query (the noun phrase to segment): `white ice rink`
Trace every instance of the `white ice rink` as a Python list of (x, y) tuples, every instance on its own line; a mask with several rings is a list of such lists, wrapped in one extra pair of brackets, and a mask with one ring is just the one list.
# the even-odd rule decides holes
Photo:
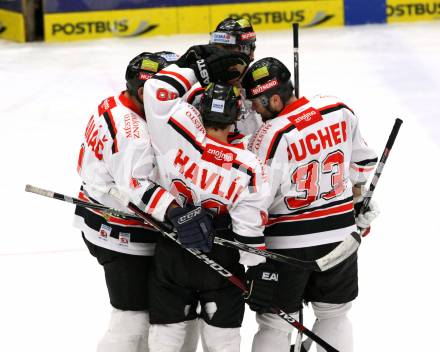
[[(106, 328), (110, 310), (102, 269), (86, 250), (78, 231), (71, 226), (74, 206), (23, 192), (26, 183), (76, 196), (79, 185), (76, 166), (81, 137), (90, 116), (101, 100), (124, 89), (124, 72), (129, 60), (142, 51), (171, 50), (182, 54), (189, 45), (207, 42), (207, 35), (120, 39), (59, 44), (36, 43), (22, 44), (0, 41), (0, 151), (1, 165), (0, 200), (1, 208), (0, 263), (0, 352), (42, 351), (47, 352), (91, 352)], [(439, 181), (440, 169), (440, 26), (439, 22), (423, 24), (382, 25), (329, 29), (307, 29), (300, 32), (300, 70), (301, 94), (307, 96), (323, 93), (337, 95), (358, 114), (365, 139), (381, 154), (395, 118), (400, 117), (404, 122), (375, 194), (382, 212), (360, 249), (360, 294), (350, 314), (355, 330), (355, 351), (438, 351), (440, 279)], [(292, 68), (292, 41), (290, 31), (258, 33), (256, 57), (275, 56)], [(247, 312), (242, 331), (242, 351), (249, 351), (256, 325), (252, 314)], [(314, 321), (307, 311), (306, 324), (310, 328)]]

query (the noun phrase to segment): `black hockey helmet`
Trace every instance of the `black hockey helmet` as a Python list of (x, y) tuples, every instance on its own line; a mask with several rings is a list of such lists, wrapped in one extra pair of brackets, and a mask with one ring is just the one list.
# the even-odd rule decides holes
[(226, 83), (211, 83), (206, 87), (201, 99), (199, 109), (205, 126), (210, 127), (217, 127), (224, 128), (236, 122), (241, 113), (241, 97), (238, 87)]
[(252, 50), (255, 50), (256, 34), (252, 26), (248, 20), (244, 18), (226, 18), (218, 24), (214, 32), (210, 32), (210, 44), (218, 44), (226, 46), (238, 46), (241, 52), (247, 55), (250, 55)]
[(140, 87), (144, 85), (145, 81), (152, 77), (158, 72), (170, 64), (164, 57), (157, 53), (143, 52), (131, 60), (127, 67), (126, 74), (125, 76), (127, 89), (131, 95), (137, 97), (137, 92)]
[(285, 103), (293, 94), (293, 85), (290, 79), (291, 73), (283, 63), (275, 58), (271, 57), (267, 57), (259, 60), (249, 67), (242, 81), (242, 86), (245, 90), (247, 99), (255, 99), (261, 97), (262, 104), (267, 108), (270, 97), (275, 94), (278, 94)]

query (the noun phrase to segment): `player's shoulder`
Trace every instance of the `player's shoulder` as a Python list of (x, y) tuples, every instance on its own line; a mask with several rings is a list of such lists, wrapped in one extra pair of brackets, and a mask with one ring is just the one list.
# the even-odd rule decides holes
[(288, 132), (290, 126), (292, 126), (292, 122), (289, 120), (288, 116), (280, 116), (265, 122), (262, 124), (258, 130), (254, 133), (250, 139), (249, 144), (249, 148), (252, 152), (257, 153), (261, 150), (265, 150), (269, 148), (273, 141), (277, 136), (281, 136), (284, 132)]
[(353, 113), (353, 110), (340, 98), (334, 95), (318, 94), (313, 97), (310, 101), (310, 106), (312, 106), (323, 114), (330, 112), (336, 111), (342, 109), (347, 109)]

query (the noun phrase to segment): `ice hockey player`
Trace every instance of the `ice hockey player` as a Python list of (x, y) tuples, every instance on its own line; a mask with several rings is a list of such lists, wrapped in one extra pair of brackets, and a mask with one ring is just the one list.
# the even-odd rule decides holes
[[(129, 62), (126, 72), (126, 81), (127, 89), (118, 95), (105, 99), (89, 119), (80, 151), (77, 169), (82, 181), (81, 200), (99, 203), (115, 208), (120, 208), (120, 204), (106, 193), (110, 187), (117, 186), (134, 202), (160, 220), (163, 220), (166, 208), (175, 199), (159, 186), (151, 182), (148, 178), (154, 170), (153, 155), (148, 134), (144, 112), (142, 95), (144, 82), (168, 65), (168, 60), (175, 61), (176, 55), (170, 52), (161, 52), (156, 54), (142, 53)], [(113, 308), (108, 329), (96, 348), (98, 352), (147, 352), (149, 326), (147, 281), (158, 234), (142, 222), (105, 215), (99, 211), (77, 207), (75, 213), (75, 224), (82, 232), (84, 240), (90, 252), (104, 268), (105, 276), (110, 302)], [(189, 341), (185, 351), (195, 351), (197, 341)]]
[[(240, 52), (248, 56), (249, 62), (253, 62), (256, 45), (256, 34), (252, 26), (247, 19), (241, 18), (226, 18), (219, 23), (213, 32), (210, 33), (210, 38), (209, 43), (223, 49), (235, 52)], [(243, 139), (246, 135), (253, 134), (262, 124), (261, 118), (255, 111), (251, 110), (251, 106), (250, 102), (243, 99), (240, 116), (231, 129), (228, 139), (231, 143), (237, 144), (243, 142)], [(188, 102), (197, 107), (199, 106), (200, 96), (204, 91), (200, 85), (197, 84), (185, 95)], [(241, 88), (240, 82), (243, 75), (228, 82)], [(241, 72), (245, 72), (247, 65), (239, 68)]]
[[(273, 267), (264, 263), (264, 258), (255, 255), (218, 246), (212, 246), (212, 237), (215, 228), (222, 227), (222, 236), (260, 248), (264, 247), (263, 229), (266, 217), (265, 189), (268, 188), (261, 162), (251, 152), (228, 144), (227, 137), (230, 126), (235, 122), (239, 111), (240, 97), (236, 88), (226, 83), (212, 83), (217, 81), (226, 82), (241, 74), (237, 71), (227, 69), (247, 59), (242, 55), (229, 52), (211, 45), (191, 47), (176, 63), (161, 71), (144, 85), (144, 103), (148, 127), (162, 184), (175, 196), (179, 204), (167, 211), (167, 218), (174, 225), (178, 238), (184, 247), (197, 248), (209, 253), (209, 257), (239, 277), (244, 277), (244, 265), (250, 266), (246, 275), (252, 289), (247, 299), (252, 308), (258, 309), (272, 302), (274, 281), (264, 280), (263, 272), (273, 273)], [(158, 238), (155, 258), (155, 271), (151, 278), (151, 290), (149, 296), (151, 300), (149, 345), (151, 350), (157, 352), (170, 352), (179, 351), (185, 332), (185, 325), (196, 317), (195, 308), (199, 302), (201, 306), (201, 333), (205, 348), (212, 352), (228, 351), (232, 352), (239, 351), (240, 341), (240, 328), (244, 312), (244, 302), (241, 290), (212, 269), (209, 264), (201, 262), (180, 246), (166, 238)], [(181, 98), (197, 81), (207, 87), (201, 101), (200, 112)], [(228, 221), (232, 223), (232, 231), (227, 228)]]
[[(367, 228), (377, 215), (377, 207), (373, 201), (366, 213), (355, 216), (353, 206), (353, 188), (357, 193), (365, 183), (377, 160), (376, 154), (366, 144), (361, 136), (358, 119), (351, 109), (337, 98), (329, 96), (317, 96), (309, 100), (305, 97), (295, 98), (289, 70), (279, 60), (269, 57), (257, 61), (248, 70), (243, 80), (247, 98), (252, 100), (254, 109), (261, 115), (265, 123), (251, 139), (249, 148), (269, 166), (272, 201), (269, 211), (269, 217), (265, 232), (266, 245), (270, 250), (306, 260), (314, 260), (330, 251), (357, 227)], [(279, 272), (279, 279), (275, 302), (283, 310), (297, 315), (303, 300), (311, 302), (316, 316), (313, 331), (341, 352), (352, 352), (352, 329), (347, 313), (358, 293), (357, 270), (357, 255), (355, 254), (338, 266), (322, 273), (299, 270), (277, 263), (273, 263)], [(254, 338), (252, 350), (256, 352), (269, 351), (286, 352), (290, 350), (290, 336), (293, 328), (275, 314), (257, 314), (259, 329)]]

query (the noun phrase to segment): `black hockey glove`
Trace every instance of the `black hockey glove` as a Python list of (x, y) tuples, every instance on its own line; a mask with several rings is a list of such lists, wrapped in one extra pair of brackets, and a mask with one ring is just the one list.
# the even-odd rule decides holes
[(191, 205), (184, 208), (178, 207), (169, 209), (167, 215), (172, 224), (173, 224), (177, 234), (178, 239), (184, 248), (193, 248), (202, 250), (204, 252), (208, 252), (211, 250), (214, 236), (212, 221), (212, 217), (201, 207), (196, 207)]
[(273, 305), (274, 297), (278, 282), (278, 275), (273, 264), (263, 263), (249, 268), (246, 273), (246, 282), (249, 292), (245, 299), (251, 310), (255, 311), (260, 314), (268, 312)]
[(226, 82), (240, 77), (241, 72), (234, 68), (235, 65), (249, 65), (249, 59), (247, 55), (239, 52), (232, 52), (209, 44), (207, 45), (199, 45), (189, 48), (187, 52), (179, 58), (176, 63), (179, 67), (188, 67), (192, 69), (201, 85), (206, 86), (212, 82)]

